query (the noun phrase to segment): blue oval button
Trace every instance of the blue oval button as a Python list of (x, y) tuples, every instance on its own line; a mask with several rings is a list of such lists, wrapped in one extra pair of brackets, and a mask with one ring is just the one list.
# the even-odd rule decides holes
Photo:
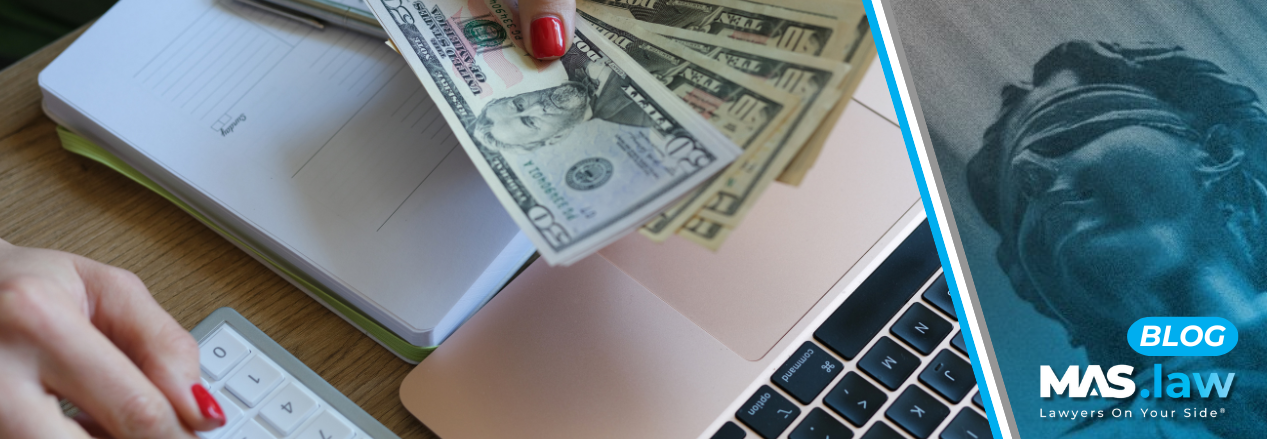
[(1135, 351), (1145, 356), (1218, 356), (1227, 353), (1238, 343), (1238, 331), (1228, 320), (1218, 317), (1147, 317), (1138, 320), (1130, 327), (1127, 334), (1128, 342)]

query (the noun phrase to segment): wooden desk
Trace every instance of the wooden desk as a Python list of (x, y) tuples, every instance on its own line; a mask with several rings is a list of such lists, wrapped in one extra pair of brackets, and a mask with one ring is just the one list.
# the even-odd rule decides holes
[(37, 74), (77, 37), (82, 29), (0, 72), (0, 238), (21, 246), (51, 248), (83, 255), (136, 272), (161, 304), (188, 330), (218, 307), (231, 306), (403, 439), (437, 437), (407, 412), (398, 399), (399, 384), (413, 367), (401, 360), (171, 203), (106, 167), (61, 149), (54, 123), (41, 112)]

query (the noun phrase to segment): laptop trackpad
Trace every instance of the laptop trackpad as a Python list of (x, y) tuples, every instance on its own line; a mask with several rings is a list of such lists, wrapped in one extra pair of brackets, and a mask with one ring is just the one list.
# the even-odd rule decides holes
[(607, 247), (600, 254), (740, 356), (751, 361), (759, 360), (786, 334), (902, 215), (919, 199), (899, 128), (856, 103), (848, 107), (815, 165), (799, 188), (773, 183), (716, 254), (676, 236), (659, 245), (635, 233)]

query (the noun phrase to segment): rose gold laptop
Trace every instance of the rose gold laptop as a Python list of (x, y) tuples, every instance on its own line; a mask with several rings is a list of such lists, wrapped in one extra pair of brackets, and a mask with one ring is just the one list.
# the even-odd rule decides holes
[(550, 267), (538, 260), (452, 335), (405, 379), (401, 389), (402, 402), (416, 416), (442, 438), (850, 438), (986, 438), (991, 433), (979, 405), (973, 376), (919, 196), (879, 63), (875, 64), (840, 120), (820, 159), (799, 188), (775, 183), (716, 254), (675, 237), (660, 245), (635, 234), (570, 267)]

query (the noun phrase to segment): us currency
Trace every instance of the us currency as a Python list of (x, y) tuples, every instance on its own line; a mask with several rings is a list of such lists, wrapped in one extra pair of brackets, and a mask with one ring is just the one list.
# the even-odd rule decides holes
[(591, 24), (598, 33), (612, 42), (645, 70), (667, 87), (669, 91), (707, 120), (737, 145), (746, 150), (749, 145), (768, 140), (779, 125), (787, 119), (800, 100), (789, 93), (767, 85), (746, 75), (740, 74), (720, 62), (682, 50), (676, 45), (656, 35), (636, 36), (625, 30), (608, 25), (579, 10), (577, 15)]
[[(844, 52), (844, 61), (853, 67), (851, 74), (842, 84), (842, 96), (851, 97), (877, 54), (867, 18), (864, 14), (853, 27), (850, 48)], [(798, 186), (819, 155), (833, 127), (829, 122), (821, 125), (776, 180), (791, 185)], [(845, 2), (827, 2), (807, 0), (739, 0), (745, 2), (785, 8), (820, 16), (850, 20), (855, 14), (851, 8), (861, 4), (856, 0), (849, 0)], [(849, 99), (842, 99), (826, 117), (827, 122), (838, 120), (848, 103)]]
[[(578, 17), (586, 21), (667, 86), (676, 95), (746, 151), (737, 162), (759, 145), (763, 145), (782, 132), (782, 127), (801, 110), (800, 99), (792, 93), (767, 84), (755, 77), (738, 72), (719, 61), (688, 50), (664, 37), (649, 32), (638, 32), (635, 23), (621, 21), (615, 26), (579, 9)], [(639, 231), (660, 241), (670, 236), (708, 201), (715, 197), (715, 181), (711, 181), (650, 221)]]
[(500, 0), (370, 0), (370, 7), (440, 110), (474, 165), (513, 218), (550, 264), (570, 264), (629, 232), (725, 167), (742, 151), (586, 23), (578, 23), (569, 48), (560, 60), (540, 64), (525, 51), (517, 13)]
[(733, 229), (699, 216), (693, 216), (684, 224), (683, 228), (678, 231), (678, 235), (687, 240), (714, 251), (718, 250), (729, 236)]
[[(869, 66), (875, 59), (875, 46), (870, 33), (869, 23), (866, 14), (859, 16), (857, 11), (862, 7), (860, 0), (832, 1), (806, 0), (738, 0), (745, 3), (770, 6), (830, 18), (843, 20), (847, 23), (853, 21), (851, 42), (846, 45), (848, 49), (843, 52), (843, 60), (854, 69), (842, 85), (843, 96), (852, 96)], [(833, 127), (829, 122), (819, 127), (779, 176), (777, 181), (795, 186), (799, 184), (818, 157)], [(838, 120), (848, 103), (849, 99), (842, 99), (825, 118), (826, 122)]]
[[(849, 99), (847, 97), (852, 96), (869, 64), (875, 59), (874, 45), (868, 38), (863, 46), (865, 55), (859, 56), (859, 65), (851, 65), (850, 73), (845, 77), (841, 95), (846, 98), (841, 98), (837, 104), (825, 117), (824, 121), (786, 167), (776, 180), (793, 186), (799, 185), (815, 161), (834, 125), (830, 122), (838, 120)], [(709, 219), (702, 215), (696, 215), (686, 222), (678, 235), (701, 246), (714, 250), (719, 249), (734, 228)]]
[[(611, 23), (597, 23), (596, 27), (621, 29), (646, 39), (655, 38), (660, 34), (703, 55), (725, 63), (730, 68), (801, 98), (795, 114), (770, 141), (749, 149), (708, 188), (709, 197), (695, 215), (709, 221), (686, 218), (676, 223), (693, 225), (682, 230), (683, 235), (707, 231), (711, 242), (717, 229), (710, 224), (734, 228), (768, 184), (775, 178), (804, 142), (814, 131), (839, 98), (839, 87), (850, 68), (845, 64), (805, 55), (789, 54), (761, 46), (738, 42), (723, 37), (645, 23), (639, 23), (598, 11), (596, 18), (583, 11), (582, 16), (589, 20), (606, 20)], [(643, 234), (655, 239), (667, 237), (666, 231), (653, 229), (658, 223), (654, 220), (642, 229)]]
[[(799, 185), (816, 160), (827, 140), (834, 126), (832, 123), (824, 123), (818, 129), (789, 165), (785, 168), (777, 180), (783, 183), (795, 186)], [(855, 60), (851, 65), (853, 70), (842, 86), (842, 96), (844, 96), (827, 116), (825, 120), (829, 122), (838, 120), (861, 82), (870, 65), (876, 58), (876, 47), (868, 32), (862, 38), (862, 43), (854, 56)]]
[[(850, 28), (853, 22), (800, 12), (789, 9), (734, 0), (582, 0), (577, 7), (583, 7), (582, 3), (593, 3), (609, 7), (622, 16), (640, 21), (723, 36), (792, 52), (831, 57), (845, 52), (847, 40), (851, 38)], [(859, 15), (865, 15), (864, 10), (858, 5)]]
[[(827, 115), (824, 121), (786, 167), (776, 180), (793, 186), (799, 185), (816, 159), (833, 127), (832, 121), (838, 120), (849, 99), (843, 97), (839, 102)], [(686, 222), (678, 235), (697, 244), (715, 251), (722, 245), (734, 228), (733, 226), (727, 226), (697, 214)], [(859, 57), (860, 66), (851, 66), (851, 72), (845, 77), (842, 96), (851, 96), (861, 80), (862, 73), (866, 70), (868, 64), (874, 60), (874, 44), (868, 40), (863, 47), (870, 50), (869, 55)]]
[(859, 46), (860, 36), (867, 31), (869, 26), (862, 0), (738, 0), (740, 4), (761, 5), (794, 12), (818, 16), (841, 21), (851, 35), (845, 37), (845, 48), (844, 52), (830, 53), (824, 52), (820, 56), (853, 64), (857, 59), (855, 55)]
[(821, 124), (841, 97), (841, 85), (851, 69), (845, 63), (799, 54), (792, 54), (716, 36), (650, 24), (642, 23), (641, 27), (664, 36), (691, 49), (723, 62), (734, 69), (760, 79), (770, 85), (800, 97), (802, 101), (797, 113), (788, 123), (781, 126), (779, 134), (760, 149), (745, 154), (723, 173), (715, 189), (716, 195), (696, 214), (727, 226), (735, 227), (766, 186), (777, 177)]

